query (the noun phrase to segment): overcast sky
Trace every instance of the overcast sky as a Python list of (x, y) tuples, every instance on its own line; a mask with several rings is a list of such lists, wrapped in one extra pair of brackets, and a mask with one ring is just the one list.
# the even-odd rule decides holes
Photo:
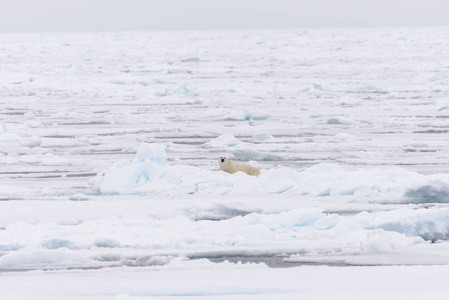
[(0, 0), (0, 32), (58, 31), (142, 30), (239, 29), (268, 28), (351, 27), (390, 26), (449, 26), (449, 0)]

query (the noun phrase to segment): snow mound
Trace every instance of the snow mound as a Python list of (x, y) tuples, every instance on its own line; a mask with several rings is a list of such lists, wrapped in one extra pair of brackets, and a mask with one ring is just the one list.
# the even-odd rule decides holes
[[(299, 172), (288, 168), (277, 168), (261, 171), (261, 175), (257, 177), (248, 176), (241, 172), (231, 174), (202, 169), (197, 167), (166, 164), (166, 151), (162, 146), (154, 144), (143, 144), (139, 148), (135, 159), (130, 161), (121, 161), (111, 168), (99, 174), (91, 180), (94, 191), (103, 194), (155, 194), (160, 195), (187, 194), (217, 195), (234, 194), (238, 195), (253, 194), (283, 194), (306, 195), (326, 197), (347, 196), (357, 196), (357, 201), (371, 201), (397, 203), (449, 203), (449, 175), (445, 174), (425, 175), (400, 169), (383, 169), (359, 170), (351, 171), (334, 164), (322, 164), (316, 165)], [(255, 160), (277, 160), (276, 156), (248, 150), (234, 150), (233, 155), (242, 161)], [(226, 142), (232, 139), (233, 135), (228, 135), (221, 138)]]

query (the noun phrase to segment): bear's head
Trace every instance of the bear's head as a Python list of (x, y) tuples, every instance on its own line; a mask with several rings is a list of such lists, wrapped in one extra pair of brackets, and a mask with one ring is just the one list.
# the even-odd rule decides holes
[(225, 167), (228, 165), (229, 161), (230, 161), (228, 157), (222, 156), (218, 158), (218, 163), (221, 169), (227, 168)]

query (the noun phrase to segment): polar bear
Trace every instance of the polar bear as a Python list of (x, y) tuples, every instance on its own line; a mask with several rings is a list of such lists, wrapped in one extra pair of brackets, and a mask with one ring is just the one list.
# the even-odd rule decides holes
[(236, 163), (227, 157), (222, 156), (218, 158), (219, 169), (215, 169), (214, 171), (219, 171), (221, 170), (231, 174), (235, 173), (239, 171), (245, 172), (247, 174), (252, 176), (256, 176), (260, 175), (260, 171), (258, 168), (251, 166), (247, 164), (240, 164)]

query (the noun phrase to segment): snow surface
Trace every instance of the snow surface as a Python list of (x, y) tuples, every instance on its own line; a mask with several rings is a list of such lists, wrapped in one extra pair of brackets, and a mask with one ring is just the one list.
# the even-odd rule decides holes
[[(446, 299), (449, 255), (449, 149), (448, 126), (449, 28), (335, 29), (258, 31), (2, 34), (0, 88), (0, 294), (8, 299), (148, 299), (152, 298), (253, 299), (352, 299), (402, 299)], [(217, 171), (217, 157), (225, 155), (240, 163), (248, 163), (262, 169), (259, 177)]]

